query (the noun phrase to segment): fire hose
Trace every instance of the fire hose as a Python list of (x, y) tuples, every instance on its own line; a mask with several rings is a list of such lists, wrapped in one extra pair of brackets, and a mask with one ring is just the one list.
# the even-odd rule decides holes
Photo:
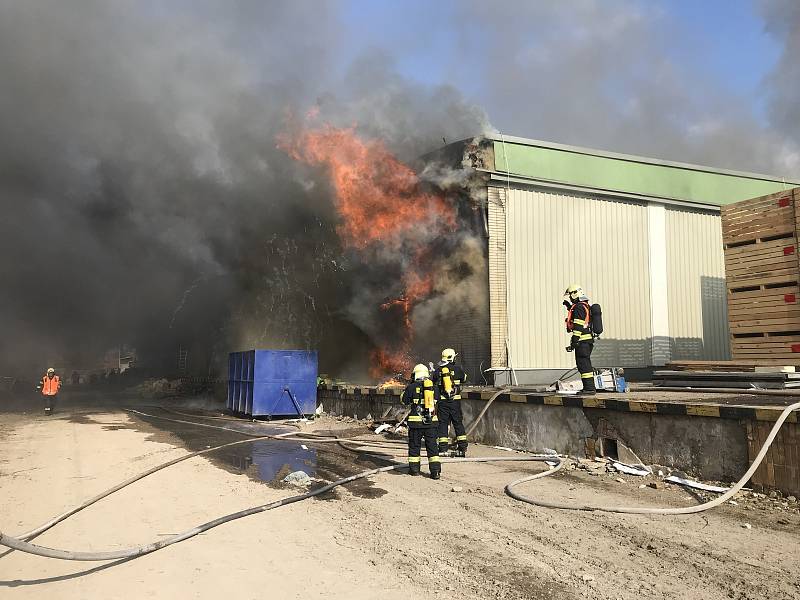
[(750, 479), (760, 465), (784, 422), (793, 411), (800, 409), (800, 401), (786, 407), (775, 423), (761, 448), (745, 474), (727, 491), (713, 500), (697, 505), (685, 507), (671, 508), (577, 505), (535, 499), (515, 492), (513, 488), (534, 478), (528, 477), (518, 479), (506, 485), (505, 490), (508, 495), (517, 500), (537, 506), (548, 508), (607, 512), (631, 514), (658, 515), (677, 515), (698, 513), (713, 508), (722, 504), (739, 492)]
[[(30, 539), (71, 515), (102, 498), (161, 469), (196, 455), (234, 444), (225, 444), (218, 447), (174, 459), (123, 482), (77, 507), (66, 512), (38, 528), (19, 537), (12, 537), (0, 532), (0, 544), (19, 551), (52, 558), (83, 561), (104, 561), (137, 557), (185, 540), (230, 521), (297, 502), (320, 495), (337, 487), (378, 473), (407, 468), (406, 464), (395, 464), (368, 470), (330, 483), (317, 489), (226, 515), (156, 542), (126, 549), (98, 552), (86, 552), (56, 549), (30, 543), (22, 538)], [(566, 458), (552, 455), (536, 455), (442, 459), (442, 462), (513, 462), (532, 461), (544, 462), (559, 461), (555, 468), (513, 481), (505, 486), (505, 492), (514, 499), (540, 507), (572, 510), (613, 512), (629, 514), (668, 515), (697, 513), (718, 506), (740, 491), (762, 462), (780, 428), (793, 411), (800, 409), (800, 401), (785, 408), (777, 420), (755, 459), (743, 477), (721, 496), (711, 501), (690, 507), (665, 508), (577, 505), (539, 500), (515, 492), (514, 487), (553, 474), (563, 468)], [(229, 428), (173, 419), (132, 411), (143, 416), (232, 431), (255, 438), (284, 440), (291, 436), (315, 438), (312, 443), (348, 441), (364, 445), (364, 440), (350, 440), (334, 437), (320, 437), (300, 432), (292, 432), (269, 436), (259, 436)], [(500, 390), (492, 398), (470, 427), (471, 432), (486, 412), (489, 403), (506, 390)], [(384, 447), (386, 444), (370, 444)]]
[[(339, 486), (383, 472), (408, 468), (407, 464), (394, 464), (365, 471), (335, 481), (305, 493), (287, 497), (273, 502), (228, 514), (156, 542), (120, 550), (86, 552), (59, 549), (33, 544), (27, 541), (75, 513), (118, 490), (162, 469), (192, 457), (236, 444), (264, 439), (286, 440), (290, 437), (310, 437), (309, 443), (316, 443), (349, 441), (361, 445), (365, 445), (363, 440), (329, 437), (318, 437), (313, 434), (298, 432), (265, 436), (249, 434), (235, 429), (167, 418), (132, 410), (135, 414), (169, 421), (227, 430), (250, 436), (252, 439), (226, 444), (174, 459), (140, 474), (100, 494), (43, 525), (18, 537), (7, 536), (0, 531), (0, 544), (16, 550), (45, 557), (79, 561), (101, 561), (127, 559), (141, 556), (188, 539), (225, 523), (251, 515), (285, 506), (323, 494)], [(478, 457), (459, 459), (442, 459), (442, 462), (468, 462), (549, 461), (558, 460), (558, 466), (554, 469), (537, 474), (545, 477), (561, 468), (564, 461), (550, 455), (527, 455), (521, 456)]]

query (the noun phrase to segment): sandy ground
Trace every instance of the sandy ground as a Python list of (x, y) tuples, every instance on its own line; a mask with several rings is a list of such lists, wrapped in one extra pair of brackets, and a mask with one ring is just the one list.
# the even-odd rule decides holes
[[(794, 505), (750, 499), (696, 516), (656, 518), (541, 509), (514, 501), (503, 493), (504, 483), (542, 468), (536, 464), (446, 464), (440, 482), (390, 472), (321, 497), (231, 522), (184, 542), (131, 561), (112, 563), (81, 563), (47, 559), (15, 552), (0, 557), (0, 597), (5, 598), (322, 598), (344, 599), (473, 598), (576, 599), (580, 598), (773, 599), (800, 598), (800, 517)], [(12, 535), (25, 531), (121, 480), (193, 449), (239, 439), (239, 434), (182, 426), (142, 420), (119, 409), (70, 409), (50, 418), (36, 414), (0, 413), (0, 529)], [(147, 478), (82, 511), (39, 537), (36, 543), (74, 550), (106, 550), (153, 541), (218, 516), (295, 493), (284, 484), (260, 481), (252, 465), (197, 456)], [(573, 499), (607, 504), (684, 505), (695, 501), (680, 488), (638, 489), (641, 481), (574, 470), (526, 485), (526, 492), (556, 499)], [(328, 479), (370, 468), (372, 463), (338, 447), (326, 447), (318, 474)], [(364, 425), (324, 418), (306, 429), (369, 434)], [(500, 451), (476, 446), (472, 455), (497, 455)], [(225, 426), (225, 421), (204, 420), (208, 423)]]

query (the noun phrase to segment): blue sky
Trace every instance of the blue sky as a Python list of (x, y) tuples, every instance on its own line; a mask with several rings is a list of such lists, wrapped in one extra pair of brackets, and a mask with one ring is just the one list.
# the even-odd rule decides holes
[[(666, 47), (677, 64), (690, 65), (693, 70), (717, 81), (722, 88), (745, 99), (757, 117), (763, 118), (765, 97), (762, 91), (763, 80), (774, 66), (780, 55), (781, 47), (765, 30), (765, 24), (755, 5), (755, 0), (673, 0), (651, 1), (644, 0), (637, 3), (658, 16), (668, 40)], [(401, 47), (402, 51), (392, 53), (399, 71), (408, 77), (427, 84), (451, 83), (468, 94), (480, 95), (480, 82), (474, 79), (467, 70), (453, 70), (453, 62), (462, 50), (458, 44), (465, 28), (471, 29), (476, 39), (485, 34), (480, 19), (455, 21), (466, 0), (347, 0), (342, 18), (350, 38), (349, 48), (354, 55), (371, 45)], [(617, 1), (608, 0), (608, 12), (614, 12)], [(502, 7), (506, 2), (498, 0), (495, 6)], [(459, 55), (468, 61), (469, 53)], [(545, 0), (528, 0), (532, 3)], [(477, 44), (469, 50), (476, 51)], [(628, 5), (638, 2), (623, 2)]]
[(707, 65), (702, 65), (713, 73), (734, 91), (751, 100), (754, 111), (762, 118), (764, 110), (764, 96), (762, 92), (765, 76), (775, 67), (782, 48), (765, 30), (764, 22), (756, 10), (752, 0), (672, 0), (663, 3), (664, 9), (676, 23), (677, 27), (707, 48)]

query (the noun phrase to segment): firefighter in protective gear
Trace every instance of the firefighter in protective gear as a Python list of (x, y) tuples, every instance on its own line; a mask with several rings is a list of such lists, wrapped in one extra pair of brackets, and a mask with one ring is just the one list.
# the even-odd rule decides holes
[(570, 344), (567, 348), (568, 352), (575, 352), (576, 366), (582, 381), (584, 394), (592, 395), (596, 393), (593, 367), (591, 361), (591, 356), (594, 344), (591, 325), (591, 311), (587, 296), (580, 285), (574, 284), (566, 289), (564, 303), (568, 311), (566, 322), (567, 332), (571, 334)]
[(40, 390), (45, 403), (45, 412), (49, 413), (53, 410), (61, 384), (60, 377), (55, 374), (55, 370), (52, 368), (48, 368), (46, 373), (37, 387), (37, 390)]
[(410, 405), (411, 409), (407, 419), (408, 429), (408, 451), (409, 475), (420, 476), (421, 464), (420, 451), (424, 440), (427, 453), (431, 478), (440, 479), (441, 465), (436, 440), (438, 420), (437, 411), (437, 403), (438, 395), (428, 369), (424, 364), (417, 364), (413, 370), (413, 381), (407, 386), (402, 395), (401, 400), (402, 404)]
[(439, 454), (445, 454), (450, 448), (449, 428), (452, 421), (456, 436), (456, 456), (465, 457), (468, 446), (467, 438), (463, 422), (463, 416), (461, 402), (461, 387), (466, 382), (467, 376), (462, 367), (455, 362), (456, 352), (451, 348), (445, 348), (442, 353), (442, 360), (434, 371), (433, 379), (440, 397), (437, 409), (439, 418), (438, 433)]

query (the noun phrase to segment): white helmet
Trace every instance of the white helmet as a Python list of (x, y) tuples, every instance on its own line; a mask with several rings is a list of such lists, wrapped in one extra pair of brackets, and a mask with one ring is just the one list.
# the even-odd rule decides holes
[(572, 284), (565, 290), (564, 298), (570, 300), (571, 302), (584, 301), (589, 300), (582, 288), (579, 284)]
[(47, 369), (47, 374), (53, 374), (55, 373), (55, 369), (51, 367)]
[(447, 348), (442, 351), (441, 358), (442, 359), (440, 365), (443, 365), (451, 363), (455, 360), (456, 354), (455, 350), (451, 348)]
[(428, 367), (423, 364), (417, 364), (413, 369), (413, 376), (414, 380), (420, 380), (424, 379), (429, 378), (430, 374)]

